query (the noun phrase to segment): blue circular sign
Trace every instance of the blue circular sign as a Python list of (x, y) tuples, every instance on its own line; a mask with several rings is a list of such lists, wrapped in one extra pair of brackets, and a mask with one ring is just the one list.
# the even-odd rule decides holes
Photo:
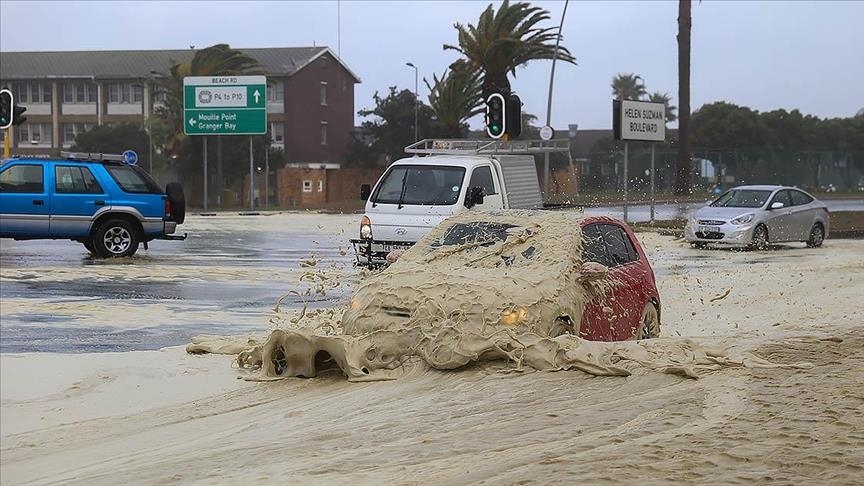
[(131, 150), (127, 150), (122, 153), (125, 163), (129, 165), (136, 165), (138, 161), (138, 155), (135, 151)]

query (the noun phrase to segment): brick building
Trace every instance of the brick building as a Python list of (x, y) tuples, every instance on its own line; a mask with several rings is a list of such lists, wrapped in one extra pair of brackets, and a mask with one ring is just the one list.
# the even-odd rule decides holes
[[(129, 122), (146, 125), (161, 100), (154, 87), (160, 73), (167, 73), (173, 62), (188, 62), (194, 57), (195, 50), (142, 50), (130, 51), (4, 52), (0, 52), (0, 85), (13, 91), (17, 103), (27, 108), (27, 123), (9, 130), (14, 153), (47, 153), (70, 147), (78, 134), (98, 125)], [(268, 128), (275, 147), (284, 149), (290, 163), (344, 164), (345, 151), (354, 125), (354, 84), (361, 81), (328, 47), (292, 47), (238, 49), (259, 62), (261, 70), (268, 78), (267, 96)]]

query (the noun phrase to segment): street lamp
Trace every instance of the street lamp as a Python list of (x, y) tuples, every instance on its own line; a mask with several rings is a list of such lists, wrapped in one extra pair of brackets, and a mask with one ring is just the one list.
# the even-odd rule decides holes
[(419, 104), (419, 98), (418, 89), (419, 85), (418, 83), (419, 75), (418, 69), (412, 62), (408, 62), (405, 64), (415, 70), (415, 92), (414, 90), (415, 98), (415, 142), (419, 141), (418, 132)]

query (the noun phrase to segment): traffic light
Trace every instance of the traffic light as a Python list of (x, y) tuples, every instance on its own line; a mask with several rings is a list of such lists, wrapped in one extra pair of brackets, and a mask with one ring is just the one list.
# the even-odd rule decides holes
[(15, 126), (23, 124), (27, 119), (27, 118), (21, 115), (26, 111), (26, 107), (15, 105), (13, 103), (13, 108), (12, 125), (16, 125)]
[(506, 116), (507, 124), (505, 127), (505, 131), (510, 139), (515, 139), (521, 134), (522, 126), (522, 103), (520, 98), (514, 94), (510, 94), (507, 100), (506, 107)]
[(485, 122), (487, 135), (494, 139), (500, 138), (505, 134), (506, 120), (506, 101), (504, 96), (500, 93), (491, 93), (486, 100), (486, 111)]
[(6, 129), (12, 125), (14, 113), (14, 99), (11, 91), (7, 89), (2, 89), (0, 92), (0, 129)]

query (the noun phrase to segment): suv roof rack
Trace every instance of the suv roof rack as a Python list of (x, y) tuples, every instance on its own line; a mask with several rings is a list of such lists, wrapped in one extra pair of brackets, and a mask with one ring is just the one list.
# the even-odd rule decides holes
[(534, 140), (515, 140), (511, 141), (476, 139), (424, 139), (405, 147), (405, 153), (422, 154), (539, 154), (557, 152), (570, 152), (570, 139)]
[(96, 161), (112, 161), (123, 162), (125, 159), (123, 155), (117, 154), (90, 153), (84, 152), (76, 152), (60, 151), (60, 157), (66, 159), (73, 160)]

